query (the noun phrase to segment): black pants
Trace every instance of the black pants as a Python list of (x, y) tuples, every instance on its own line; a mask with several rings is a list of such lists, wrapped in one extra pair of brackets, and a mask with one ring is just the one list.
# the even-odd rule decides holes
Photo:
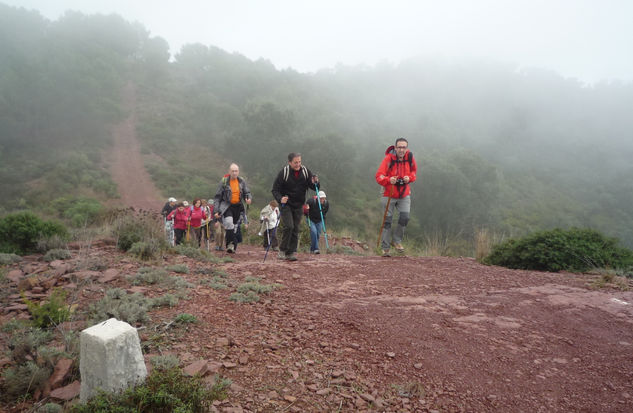
[(174, 229), (175, 239), (175, 245), (180, 245), (182, 241), (182, 239), (186, 231), (187, 230), (179, 229)]
[(236, 249), (238, 241), (236, 234), (240, 224), (240, 218), (241, 214), (244, 210), (244, 207), (242, 203), (236, 204), (231, 204), (224, 213), (223, 216), (224, 218), (228, 217), (232, 217), (232, 223), (235, 227), (233, 229), (229, 229), (227, 225), (226, 236), (226, 244), (227, 248), (232, 243)]
[(282, 227), (282, 237), (280, 246), (280, 250), (288, 255), (297, 251), (299, 236), (300, 226), (303, 216), (303, 207), (293, 208), (287, 205), (281, 208), (280, 224)]

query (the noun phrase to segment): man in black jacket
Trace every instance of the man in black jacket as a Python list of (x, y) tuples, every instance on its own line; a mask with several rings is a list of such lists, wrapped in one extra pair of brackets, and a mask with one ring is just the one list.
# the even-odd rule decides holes
[(299, 226), (301, 222), (303, 214), (303, 205), (305, 202), (305, 195), (308, 188), (315, 190), (315, 183), (318, 183), (318, 177), (312, 173), (309, 169), (301, 164), (301, 153), (290, 153), (288, 156), (288, 164), (279, 173), (273, 184), (272, 191), (273, 196), (281, 205), (281, 217), (282, 233), (279, 256), (280, 259), (285, 259), (289, 261), (296, 261), (297, 258), (295, 254), (297, 249), (299, 236)]

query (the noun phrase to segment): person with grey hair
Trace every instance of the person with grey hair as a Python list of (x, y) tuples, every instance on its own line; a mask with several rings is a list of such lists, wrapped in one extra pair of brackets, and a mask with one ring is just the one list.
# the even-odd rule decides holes
[(279, 258), (291, 261), (297, 261), (296, 253), (298, 245), (300, 224), (303, 216), (303, 206), (308, 188), (315, 190), (315, 183), (318, 183), (318, 176), (313, 174), (309, 169), (302, 164), (301, 154), (292, 152), (288, 156), (288, 163), (278, 174), (273, 184), (272, 191), (273, 196), (277, 202), (281, 204), (281, 215), (280, 220), (282, 228)]
[(249, 206), (252, 201), (251, 193), (244, 179), (239, 176), (239, 166), (233, 162), (229, 168), (229, 173), (225, 175), (222, 179), (214, 197), (214, 216), (218, 219), (222, 218), (222, 224), (226, 232), (225, 236), (226, 248), (227, 253), (234, 253), (238, 243), (237, 236), (237, 226), (241, 222), (240, 217), (246, 218), (244, 202)]

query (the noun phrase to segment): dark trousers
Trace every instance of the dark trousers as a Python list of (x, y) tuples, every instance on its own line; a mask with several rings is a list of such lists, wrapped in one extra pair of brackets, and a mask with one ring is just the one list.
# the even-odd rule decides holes
[(280, 245), (276, 236), (276, 228), (272, 229), (268, 229), (268, 230), (263, 232), (263, 246), (264, 248), (268, 248), (268, 242), (270, 239), (270, 245), (272, 248), (276, 248)]
[(177, 245), (181, 244), (182, 240), (183, 237), (186, 231), (187, 230), (179, 229), (174, 229), (175, 239), (175, 244)]
[(287, 205), (281, 208), (281, 215), (280, 219), (281, 231), (281, 237), (280, 251), (289, 254), (296, 252), (298, 245), (300, 226), (303, 216), (303, 207), (293, 208)]

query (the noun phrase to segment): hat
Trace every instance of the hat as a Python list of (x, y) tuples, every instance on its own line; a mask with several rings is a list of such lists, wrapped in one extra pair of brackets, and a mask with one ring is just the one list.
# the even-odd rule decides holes
[(213, 204), (214, 203), (214, 199), (208, 199), (208, 201), (206, 201), (210, 204)]
[(319, 191), (318, 196), (320, 198), (326, 198), (326, 195), (324, 191)]
[(188, 201), (183, 201), (183, 206), (187, 207), (189, 205)]
[(168, 199), (168, 202), (177, 202), (177, 200), (175, 198), (171, 197)]

